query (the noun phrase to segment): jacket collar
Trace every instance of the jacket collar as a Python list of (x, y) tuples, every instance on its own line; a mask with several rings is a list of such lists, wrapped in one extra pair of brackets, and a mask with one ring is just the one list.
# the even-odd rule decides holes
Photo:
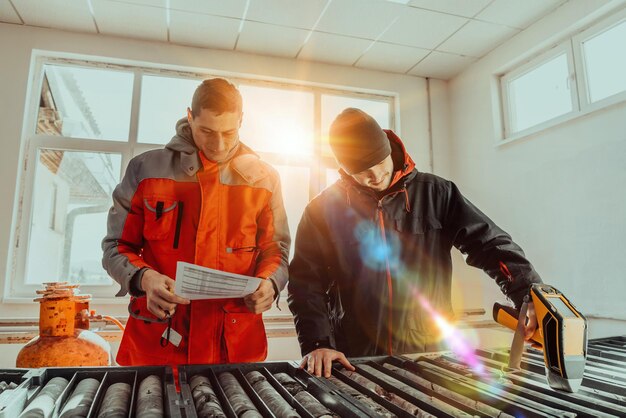
[[(176, 133), (165, 147), (166, 148), (180, 153), (181, 169), (189, 176), (194, 176), (203, 166), (203, 162), (200, 157), (200, 153), (194, 142), (191, 130), (187, 118), (182, 118), (176, 124)], [(238, 157), (246, 155), (246, 161), (251, 157), (258, 161), (259, 156), (251, 149), (240, 141), (238, 146), (231, 155), (225, 161), (218, 163), (221, 164), (238, 159)]]
[(416, 165), (408, 153), (401, 139), (391, 130), (384, 130), (391, 144), (393, 158), (395, 152), (398, 156), (394, 163), (399, 163), (400, 165), (398, 170), (394, 172), (394, 176), (388, 189), (392, 188), (396, 184), (402, 179), (404, 179), (413, 173)]

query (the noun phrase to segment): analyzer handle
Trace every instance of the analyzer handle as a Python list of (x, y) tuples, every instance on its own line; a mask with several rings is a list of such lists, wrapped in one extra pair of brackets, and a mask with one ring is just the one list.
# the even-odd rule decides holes
[[(516, 330), (519, 316), (519, 312), (510, 306), (503, 305), (499, 303), (494, 303), (493, 310), (493, 317), (496, 322), (514, 331)], [(541, 348), (543, 344), (540, 331), (538, 326), (531, 339), (535, 347)]]

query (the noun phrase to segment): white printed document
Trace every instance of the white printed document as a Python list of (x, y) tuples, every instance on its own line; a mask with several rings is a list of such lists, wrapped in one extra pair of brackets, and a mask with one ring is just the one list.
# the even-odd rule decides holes
[(175, 293), (180, 296), (191, 300), (208, 299), (241, 298), (256, 291), (262, 279), (212, 269), (189, 263), (178, 261), (177, 266), (175, 285)]

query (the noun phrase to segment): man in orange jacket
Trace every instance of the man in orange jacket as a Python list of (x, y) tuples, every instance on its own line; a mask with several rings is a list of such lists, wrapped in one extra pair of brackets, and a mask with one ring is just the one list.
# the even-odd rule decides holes
[[(267, 341), (261, 314), (269, 308), (287, 282), (287, 268), (290, 240), (278, 174), (271, 166), (261, 161), (253, 151), (240, 141), (239, 130), (242, 119), (242, 98), (237, 88), (223, 78), (204, 80), (196, 90), (186, 118), (178, 121), (175, 135), (165, 148), (147, 152), (132, 158), (122, 181), (113, 192), (113, 205), (109, 212), (107, 236), (103, 240), (103, 267), (122, 287), (117, 297), (131, 293), (130, 315), (117, 356), (117, 362), (122, 365), (248, 362), (265, 360), (267, 353)], [(256, 292), (242, 299), (202, 300), (189, 301), (173, 294), (176, 261), (184, 261), (220, 270), (264, 279)]]

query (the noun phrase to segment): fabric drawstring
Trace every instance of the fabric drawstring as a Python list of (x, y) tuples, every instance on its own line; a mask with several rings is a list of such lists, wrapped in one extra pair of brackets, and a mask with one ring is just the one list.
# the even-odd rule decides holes
[(270, 280), (272, 284), (275, 293), (275, 297), (276, 307), (279, 311), (283, 311), (282, 310), (279, 305), (281, 293), (276, 282), (273, 278), (270, 277), (266, 279), (269, 280)]
[(346, 190), (346, 195), (347, 205), (350, 206), (351, 206), (350, 191), (350, 187), (347, 187)]
[(407, 212), (411, 212), (411, 208), (409, 200), (408, 192), (406, 186), (405, 186), (402, 191), (404, 192), (405, 198), (405, 207)]
[(280, 292), (279, 292), (276, 298), (276, 307), (279, 311), (283, 311), (282, 310), (279, 305), (280, 299)]

